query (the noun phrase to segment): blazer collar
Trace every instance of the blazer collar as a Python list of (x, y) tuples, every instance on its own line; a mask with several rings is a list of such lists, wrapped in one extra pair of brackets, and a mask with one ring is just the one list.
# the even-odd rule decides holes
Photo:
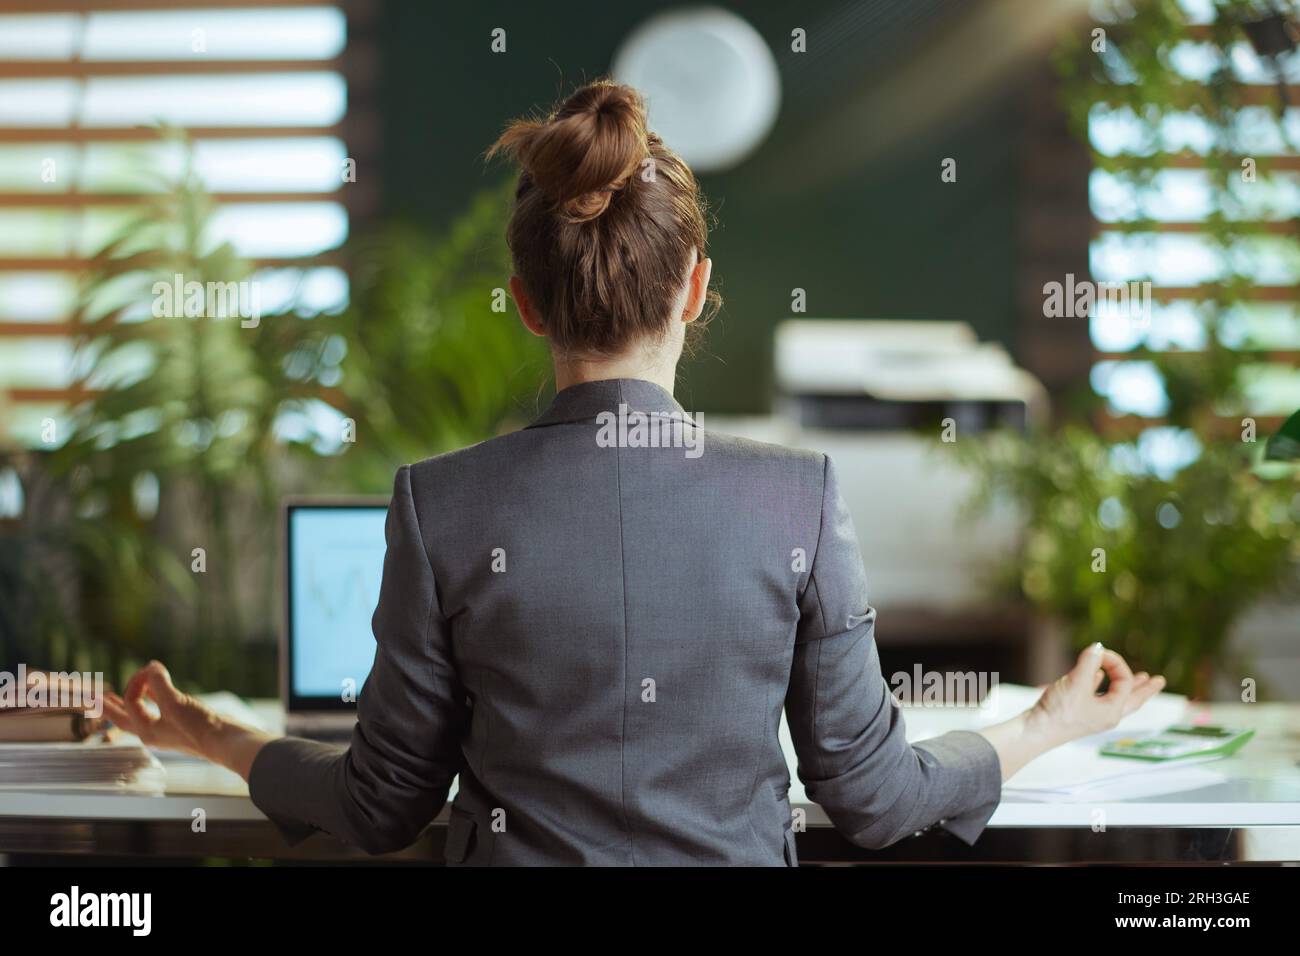
[(571, 386), (558, 392), (549, 406), (528, 428), (541, 427), (562, 423), (593, 419), (601, 412), (618, 412), (620, 405), (626, 405), (628, 410), (649, 413), (678, 414), (685, 420), (694, 424), (670, 393), (659, 386), (646, 380), (625, 378), (586, 382)]

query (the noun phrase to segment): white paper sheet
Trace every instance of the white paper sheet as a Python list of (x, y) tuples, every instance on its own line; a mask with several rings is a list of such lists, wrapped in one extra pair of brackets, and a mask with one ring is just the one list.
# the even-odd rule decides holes
[[(1037, 800), (1064, 800), (1130, 799), (1139, 796), (1195, 789), (1222, 781), (1222, 775), (1193, 765), (1217, 758), (1200, 758), (1168, 764), (1101, 756), (1099, 750), (1107, 738), (1161, 730), (1187, 720), (1188, 704), (1185, 696), (1159, 693), (1140, 709), (1123, 720), (1114, 731), (1065, 744), (1030, 763), (1003, 785), (1005, 795)], [(954, 730), (976, 730), (1011, 718), (1035, 705), (1044, 688), (1004, 683), (996, 688), (982, 707), (930, 707), (907, 705), (902, 708), (909, 741), (915, 743)], [(782, 746), (790, 763), (792, 802), (807, 800), (804, 788), (797, 778), (793, 744), (783, 716), (780, 730)]]

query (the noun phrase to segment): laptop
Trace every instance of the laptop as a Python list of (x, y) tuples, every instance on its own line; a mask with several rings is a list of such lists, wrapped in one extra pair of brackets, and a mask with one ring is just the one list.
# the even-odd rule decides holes
[(281, 637), (280, 672), (281, 699), (286, 713), (286, 733), (315, 739), (341, 741), (349, 740), (356, 718), (356, 704), (376, 653), (371, 621), (378, 599), (385, 552), (385, 526), (388, 498), (360, 498), (287, 500), (282, 506), (284, 616)]

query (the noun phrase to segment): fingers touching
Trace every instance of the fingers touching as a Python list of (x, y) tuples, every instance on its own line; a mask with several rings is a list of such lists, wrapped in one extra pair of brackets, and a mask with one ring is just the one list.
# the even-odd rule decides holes
[[(148, 739), (152, 731), (182, 695), (172, 683), (169, 672), (161, 662), (152, 661), (131, 676), (122, 695), (109, 691), (105, 695), (105, 710), (113, 723), (144, 739)], [(147, 701), (151, 701), (157, 706), (157, 710), (150, 707)]]
[[(1134, 674), (1126, 660), (1117, 652), (1103, 647), (1100, 643), (1094, 643), (1082, 651), (1069, 675), (1069, 686), (1073, 693), (1087, 699), (1088, 704), (1094, 703), (1108, 713), (1110, 721), (1115, 722), (1134, 712), (1165, 687), (1166, 683), (1162, 676), (1153, 677), (1145, 672)], [(1097, 694), (1104, 680), (1108, 682), (1106, 693)]]

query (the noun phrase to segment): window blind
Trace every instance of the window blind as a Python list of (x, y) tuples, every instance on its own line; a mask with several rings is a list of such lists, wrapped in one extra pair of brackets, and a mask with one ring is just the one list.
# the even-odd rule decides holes
[(160, 185), (142, 176), (142, 170), (179, 171), (185, 148), (158, 140), (160, 122), (185, 129), (192, 144), (193, 168), (217, 205), (212, 241), (226, 241), (257, 268), (266, 311), (277, 309), (276, 294), (324, 312), (345, 306), (349, 284), (338, 252), (367, 193), (344, 177), (344, 163), (373, 148), (374, 135), (366, 114), (348, 101), (366, 95), (373, 57), (366, 43), (349, 42), (349, 28), (364, 17), (364, 5), (283, 0), (214, 3), (113, 0), (86, 2), (31, 1), (0, 3), (0, 430), (9, 444), (36, 446), (41, 420), (59, 417), (78, 396), (71, 324), (80, 269), (147, 193)]

